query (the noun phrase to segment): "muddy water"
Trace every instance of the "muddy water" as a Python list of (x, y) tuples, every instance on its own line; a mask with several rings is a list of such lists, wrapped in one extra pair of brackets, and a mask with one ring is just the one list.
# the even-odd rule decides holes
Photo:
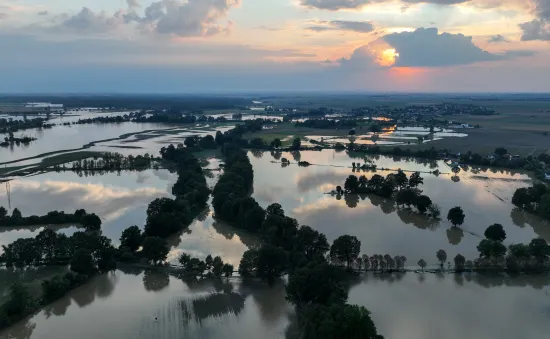
[[(102, 232), (117, 244), (121, 233), (126, 228), (133, 225), (143, 226), (146, 218), (146, 210), (149, 202), (159, 197), (171, 196), (171, 189), (178, 176), (166, 170), (147, 170), (140, 172), (127, 172), (90, 176), (80, 176), (74, 172), (58, 173), (54, 172), (12, 180), (9, 184), (10, 194), (8, 199), (8, 186), (4, 183), (0, 189), (0, 205), (7, 209), (11, 205), (10, 213), (14, 208), (18, 208), (24, 216), (35, 215), (43, 215), (50, 211), (57, 210), (73, 213), (78, 209), (83, 208), (89, 212), (98, 214), (102, 219)], [(19, 238), (35, 236), (43, 228), (39, 227), (26, 227), (14, 229), (0, 227), (0, 245), (5, 245)], [(54, 229), (71, 234), (77, 229), (72, 225), (55, 225)]]
[[(94, 278), (91, 282), (75, 290), (38, 313), (0, 333), (0, 338), (161, 338), (264, 338), (268, 339), (293, 338), (286, 335), (288, 327), (296, 325), (292, 307), (285, 302), (284, 286), (281, 282), (273, 287), (257, 283), (243, 282), (236, 279), (229, 281), (184, 281), (160, 272), (147, 272), (125, 269)], [(379, 330), (388, 339), (428, 339), (495, 338), (506, 339), (529, 338), (545, 338), (550, 330), (550, 297), (548, 297), (550, 280), (548, 276), (508, 278), (472, 275), (442, 275), (406, 273), (400, 275), (382, 276), (369, 274), (352, 283), (348, 302), (366, 306), (372, 313), (372, 317)]]
[[(467, 170), (461, 172), (457, 178), (450, 174), (450, 168), (442, 161), (425, 162), (384, 156), (368, 157), (358, 154), (349, 155), (344, 151), (325, 150), (320, 152), (286, 153), (279, 155), (293, 161), (306, 161), (320, 166), (299, 167), (295, 164), (283, 167), (278, 163), (271, 163), (279, 158), (268, 153), (250, 155), (255, 171), (254, 196), (264, 208), (271, 203), (277, 202), (281, 204), (288, 215), (294, 217), (302, 224), (308, 225), (326, 234), (329, 242), (344, 234), (356, 235), (362, 243), (362, 252), (369, 255), (378, 254), (405, 255), (409, 264), (415, 265), (421, 257), (429, 263), (436, 263), (436, 250), (443, 249), (447, 252), (449, 260), (459, 253), (472, 260), (479, 256), (476, 248), (486, 228), (493, 223), (502, 223), (507, 234), (506, 244), (528, 242), (539, 235), (550, 242), (550, 225), (536, 217), (516, 210), (510, 201), (515, 189), (531, 185), (531, 179), (526, 174), (518, 173)], [(372, 195), (350, 195), (340, 198), (325, 194), (339, 185), (343, 186), (346, 178), (353, 173), (351, 162), (365, 163), (365, 161), (387, 169), (428, 172), (438, 169), (445, 174), (437, 176), (423, 172), (424, 184), (420, 187), (441, 209), (441, 220), (434, 220), (403, 208), (397, 208), (392, 200)], [(461, 206), (467, 215), (461, 229), (453, 229), (446, 219), (447, 211), (454, 206)], [(391, 171), (379, 170), (377, 174), (386, 175)], [(363, 173), (370, 178), (373, 173)], [(286, 178), (281, 181), (274, 178)]]

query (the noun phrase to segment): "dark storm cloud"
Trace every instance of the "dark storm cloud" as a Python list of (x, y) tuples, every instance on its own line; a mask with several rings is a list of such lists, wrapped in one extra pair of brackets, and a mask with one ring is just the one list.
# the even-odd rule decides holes
[(490, 43), (500, 43), (509, 42), (505, 37), (499, 34), (497, 35), (495, 35), (489, 38), (488, 41)]
[(526, 41), (537, 40), (550, 41), (550, 0), (532, 0), (534, 7), (533, 13), (535, 17), (532, 21), (526, 22), (519, 25), (519, 26), (522, 31), (521, 41)]
[(437, 67), (459, 65), (464, 65), (478, 62), (491, 61), (496, 61), (525, 55), (532, 52), (524, 52), (520, 55), (515, 52), (508, 52), (504, 54), (493, 54), (483, 50), (473, 44), (472, 38), (459, 34), (439, 33), (436, 28), (420, 28), (412, 32), (405, 32), (389, 34), (381, 38), (398, 51), (399, 57), (394, 66), (415, 67)]
[(361, 33), (368, 33), (374, 31), (374, 26), (372, 22), (362, 21), (350, 21), (337, 20), (333, 21), (320, 21), (315, 25), (309, 27), (306, 29), (319, 32), (331, 30), (348, 31), (356, 32)]

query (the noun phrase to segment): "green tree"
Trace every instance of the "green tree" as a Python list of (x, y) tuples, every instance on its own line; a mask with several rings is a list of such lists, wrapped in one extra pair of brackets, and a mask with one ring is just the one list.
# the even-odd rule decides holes
[(494, 153), (500, 157), (504, 156), (504, 155), (508, 154), (508, 150), (506, 148), (500, 147), (495, 149)]
[(189, 262), (191, 258), (190, 255), (186, 254), (187, 253), (182, 253), (178, 259), (178, 262), (183, 266), (184, 266)]
[(399, 205), (406, 205), (410, 208), (411, 205), (414, 204), (417, 198), (417, 195), (415, 191), (411, 189), (403, 189), (396, 193), (396, 203)]
[(329, 305), (335, 303), (344, 304), (347, 299), (347, 292), (343, 284), (344, 278), (344, 273), (337, 267), (324, 263), (306, 267), (294, 272), (289, 278), (288, 284), (286, 286), (286, 299), (293, 304), (297, 306), (303, 306), (310, 303)]
[(424, 269), (427, 265), (427, 263), (423, 260), (425, 259), (420, 259), (417, 264), (421, 267), (422, 271), (424, 271)]
[(22, 215), (22, 214), (18, 208), (15, 208), (12, 213), (11, 219), (12, 218), (14, 220), (19, 220), (23, 218)]
[(220, 146), (224, 144), (224, 137), (221, 131), (217, 131), (215, 137), (215, 141), (218, 146)]
[(280, 139), (279, 138), (275, 138), (273, 141), (273, 147), (276, 148), (280, 148), (282, 145), (282, 143)]
[(254, 249), (249, 249), (245, 251), (240, 261), (240, 264), (238, 270), (239, 274), (243, 277), (249, 277), (254, 275), (256, 270), (257, 265), (258, 251)]
[(414, 200), (414, 204), (420, 213), (424, 214), (432, 204), (432, 203), (431, 199), (427, 196), (423, 195), (418, 195)]
[(459, 272), (463, 271), (465, 266), (466, 261), (465, 257), (460, 254), (457, 254), (454, 259), (455, 270)]
[(205, 258), (206, 270), (211, 270), (213, 262), (213, 259), (211, 255), (210, 254)]
[(333, 243), (330, 249), (330, 256), (333, 261), (341, 262), (345, 262), (350, 269), (352, 263), (358, 258), (360, 251), (361, 246), (361, 242), (354, 236), (347, 235), (343, 235), (336, 239)]
[(86, 275), (90, 275), (94, 273), (96, 269), (95, 263), (91, 253), (88, 249), (80, 248), (75, 251), (70, 263), (70, 267), (71, 271), (81, 274)]
[(550, 255), (550, 247), (546, 241), (542, 238), (537, 238), (532, 240), (528, 246), (529, 246), (529, 250), (532, 256), (536, 258), (539, 263), (542, 263), (546, 261)]
[(421, 177), (419, 172), (416, 172), (412, 174), (409, 179), (409, 187), (414, 188), (418, 187), (421, 184), (423, 184), (423, 178)]
[(134, 226), (129, 227), (123, 231), (120, 238), (121, 246), (127, 246), (130, 250), (134, 252), (138, 250), (142, 243), (144, 238), (142, 233), (138, 226), (134, 225)]
[(266, 210), (266, 217), (269, 216), (277, 216), (284, 217), (284, 210), (283, 210), (281, 205), (277, 203), (272, 203), (274, 204), (269, 205)]
[(265, 280), (269, 283), (273, 283), (275, 279), (279, 277), (287, 267), (287, 260), (288, 258), (286, 252), (282, 248), (270, 245), (264, 245), (258, 250), (258, 254), (256, 264), (257, 262), (256, 269), (257, 267), (256, 275), (261, 278)]
[(234, 269), (233, 265), (227, 263), (223, 265), (222, 271), (225, 277), (231, 277), (233, 273)]
[(483, 239), (479, 244), (477, 248), (480, 253), (480, 257), (491, 258), (498, 258), (503, 256), (506, 254), (507, 248), (500, 242), (487, 239)]
[(366, 308), (356, 305), (349, 305), (335, 304), (328, 306), (313, 304), (305, 309), (300, 315), (300, 327), (301, 333), (300, 338), (307, 339), (332, 339), (336, 338), (357, 339), (384, 339), (378, 333), (375, 325), (370, 317), (370, 313)]
[(159, 263), (165, 260), (168, 254), (169, 250), (167, 243), (164, 239), (157, 237), (148, 237), (144, 239), (142, 253), (144, 258), (151, 262), (155, 264)]
[(550, 193), (546, 193), (548, 194), (543, 195), (538, 205), (537, 211), (543, 218), (550, 219)]
[(459, 166), (454, 166), (452, 169), (452, 171), (455, 175), (456, 176), (461, 170)]
[(212, 264), (212, 273), (215, 275), (213, 276), (219, 277), (222, 275), (223, 271), (224, 264), (220, 256), (217, 256), (213, 259)]
[(462, 209), (462, 208), (457, 206), (450, 209), (447, 216), (447, 220), (451, 222), (455, 228), (458, 225), (462, 225), (464, 221), (465, 217), (465, 215)]
[(202, 276), (204, 272), (207, 268), (207, 264), (203, 261), (197, 258), (191, 258), (187, 263), (185, 266), (185, 272), (190, 275), (198, 276)]
[(0, 325), (4, 322), (8, 322), (9, 323), (14, 320), (19, 318), (23, 315), (27, 314), (34, 306), (35, 302), (32, 297), (27, 288), (20, 282), (15, 282), (10, 286), (9, 293), (3, 305), (0, 306)]
[(492, 224), (494, 225), (489, 226), (484, 233), (484, 236), (489, 240), (501, 242), (506, 239), (506, 234), (501, 224)]
[(303, 253), (310, 260), (317, 258), (323, 258), (326, 253), (330, 247), (324, 234), (317, 231), (308, 226), (303, 225), (299, 228), (296, 234), (296, 238), (295, 245), (297, 250)]
[(357, 193), (357, 191), (359, 187), (359, 182), (358, 178), (354, 175), (350, 175), (346, 180), (344, 185), (344, 189), (348, 192), (353, 193)]
[(409, 182), (406, 174), (400, 169), (399, 169), (394, 178), (395, 178), (395, 182), (396, 186), (400, 189), (405, 188), (408, 183)]
[(91, 213), (93, 214), (87, 214), (81, 218), (81, 223), (86, 229), (91, 230), (99, 230), (102, 224), (101, 220), (98, 215)]
[(443, 266), (447, 259), (447, 255), (445, 251), (441, 249), (439, 250), (438, 250), (436, 254), (437, 258), (440, 263), (440, 264), (443, 269)]
[(513, 196), (512, 199), (512, 203), (516, 206), (522, 209), (529, 209), (531, 202), (530, 196), (527, 188), (520, 188), (515, 191)]
[(3, 218), (7, 217), (8, 211), (2, 206), (0, 206), (0, 218)]

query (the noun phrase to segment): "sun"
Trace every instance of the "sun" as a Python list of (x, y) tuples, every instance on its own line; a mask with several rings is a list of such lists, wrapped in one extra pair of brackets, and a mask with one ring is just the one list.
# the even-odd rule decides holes
[(387, 67), (394, 65), (396, 61), (399, 56), (399, 53), (393, 48), (388, 48), (381, 52), (379, 56), (379, 61), (381, 66), (389, 66)]

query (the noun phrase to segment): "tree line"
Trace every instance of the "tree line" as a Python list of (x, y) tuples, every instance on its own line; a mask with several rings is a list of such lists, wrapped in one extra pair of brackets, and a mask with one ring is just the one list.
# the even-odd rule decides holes
[[(71, 168), (72, 171), (93, 171), (97, 170), (102, 171), (116, 171), (138, 169), (150, 169), (155, 159), (155, 158), (147, 153), (143, 155), (139, 155), (135, 156), (131, 155), (125, 156), (119, 153), (105, 152), (100, 155), (90, 159), (83, 159), (72, 163)], [(61, 170), (65, 169), (64, 165), (62, 166), (57, 165), (53, 167), (57, 170)]]
[[(303, 338), (338, 337), (337, 334), (347, 333), (359, 338), (380, 338), (367, 310), (363, 307), (345, 304), (347, 293), (344, 287), (344, 275), (340, 268), (328, 264), (329, 260), (334, 263), (344, 264), (348, 267), (357, 260), (360, 250), (360, 242), (356, 237), (345, 235), (335, 240), (330, 247), (325, 235), (307, 226), (299, 226), (297, 220), (286, 216), (280, 204), (272, 204), (264, 210), (253, 197), (249, 196), (253, 183), (253, 170), (246, 152), (236, 146), (225, 144), (224, 151), (225, 163), (223, 173), (213, 191), (213, 205), (216, 217), (236, 227), (258, 234), (263, 244), (258, 248), (250, 248), (244, 253), (239, 265), (238, 272), (244, 278), (255, 277), (272, 283), (285, 272), (289, 274), (289, 283), (287, 287), (287, 299), (297, 306), (300, 323), (300, 332)], [(330, 326), (323, 328), (323, 322), (330, 322)], [(337, 292), (338, 298), (327, 297)], [(324, 285), (325, 289), (321, 288), (316, 289), (317, 285)], [(346, 322), (353, 322), (353, 325), (346, 326)], [(325, 254), (330, 250), (328, 260)], [(308, 284), (315, 281), (315, 286)], [(189, 262), (186, 256), (184, 261)], [(313, 280), (312, 275), (318, 278)]]
[(62, 211), (53, 211), (49, 212), (45, 215), (41, 216), (32, 215), (24, 218), (19, 208), (14, 208), (11, 215), (9, 215), (7, 210), (2, 206), (0, 206), (0, 227), (7, 227), (39, 225), (67, 224), (71, 223), (80, 224), (88, 230), (99, 230), (102, 224), (100, 217), (93, 213), (88, 213), (83, 209), (76, 210), (74, 213), (66, 213)]

